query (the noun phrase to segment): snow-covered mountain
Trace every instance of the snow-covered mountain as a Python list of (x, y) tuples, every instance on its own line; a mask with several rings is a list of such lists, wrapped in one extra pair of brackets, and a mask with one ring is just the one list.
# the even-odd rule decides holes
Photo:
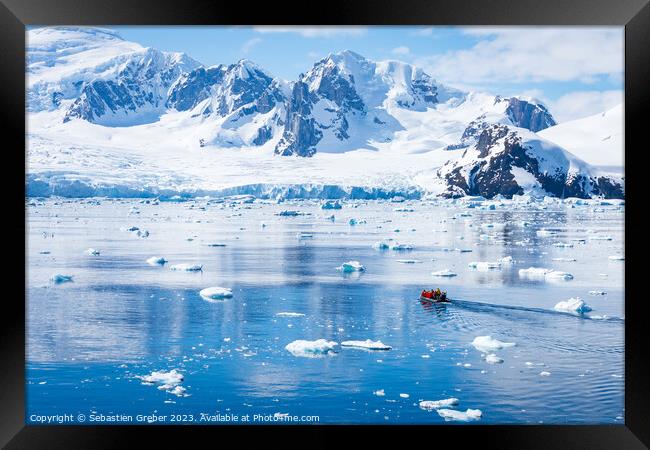
[[(173, 170), (178, 191), (213, 192), (243, 184), (243, 173), (259, 174), (245, 183), (306, 185), (313, 183), (397, 192), (401, 189), (444, 195), (511, 195), (532, 191), (559, 196), (623, 196), (623, 181), (618, 177), (602, 173), (561, 147), (572, 127), (557, 125), (550, 111), (540, 102), (530, 98), (497, 96), (475, 92), (465, 92), (443, 85), (421, 69), (399, 61), (371, 61), (350, 50), (327, 56), (293, 81), (280, 80), (249, 60), (206, 68), (185, 54), (164, 52), (126, 41), (109, 29), (58, 27), (28, 31), (28, 139), (29, 183), (39, 186), (38, 192), (53, 192), (55, 186), (74, 184), (78, 192), (92, 192), (95, 185), (148, 183), (134, 190), (155, 191)], [(137, 160), (162, 166), (138, 176)], [(82, 149), (79, 155), (69, 154), (72, 143)], [(224, 167), (232, 167), (237, 177), (224, 175)], [(128, 166), (129, 176), (119, 171)], [(75, 164), (77, 156), (85, 163)], [(83, 157), (89, 151), (94, 158)]]
[(513, 196), (534, 192), (547, 193), (560, 198), (602, 196), (609, 198), (621, 198), (625, 196), (622, 182), (611, 177), (601, 174), (586, 163), (560, 147), (527, 130), (503, 124), (481, 121), (470, 124), (463, 136), (466, 141), (471, 139), (472, 143), (464, 152), (460, 159), (445, 164), (437, 171), (437, 182), (442, 185), (441, 195), (445, 197), (455, 197), (467, 195), (478, 195), (489, 198), (499, 195), (509, 198)]
[(622, 167), (624, 162), (623, 105), (619, 105), (604, 112), (587, 117), (562, 123), (546, 129), (539, 133), (539, 135), (561, 146), (578, 157), (598, 166), (609, 166)]

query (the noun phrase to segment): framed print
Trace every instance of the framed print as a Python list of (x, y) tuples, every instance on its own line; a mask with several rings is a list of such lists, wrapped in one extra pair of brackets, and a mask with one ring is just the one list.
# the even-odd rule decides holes
[(306, 10), (299, 3), (251, 7), (204, 2), (80, 3), (6, 2), (2, 5), (3, 113), (7, 134), (9, 202), (19, 208), (10, 240), (16, 243), (8, 285), (24, 275), (24, 285), (7, 297), (3, 343), (6, 361), (2, 443), (8, 448), (125, 447), (137, 434), (169, 445), (195, 435), (283, 440), (292, 435), (328, 446), (351, 434), (386, 443), (409, 433), (447, 443), (480, 444), (488, 448), (645, 448), (648, 444), (648, 355), (642, 330), (648, 307), (638, 294), (642, 278), (625, 269), (641, 267), (634, 228), (640, 224), (644, 138), (648, 91), (648, 2), (517, 2), (331, 2)]

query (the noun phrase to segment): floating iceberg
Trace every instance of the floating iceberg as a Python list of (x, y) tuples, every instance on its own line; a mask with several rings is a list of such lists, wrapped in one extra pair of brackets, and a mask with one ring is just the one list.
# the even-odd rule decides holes
[(285, 346), (285, 349), (295, 356), (299, 357), (318, 358), (334, 352), (334, 348), (338, 345), (333, 341), (328, 341), (324, 339), (319, 339), (314, 341), (302, 340), (297, 340), (292, 342)]
[(567, 272), (553, 270), (551, 269), (534, 267), (530, 267), (526, 269), (520, 269), (518, 273), (520, 277), (534, 278), (539, 279), (545, 279), (550, 281), (563, 280), (569, 280), (573, 279), (573, 275)]
[(186, 389), (180, 385), (184, 378), (182, 374), (177, 371), (177, 369), (173, 369), (167, 372), (163, 371), (153, 371), (150, 375), (140, 376), (136, 376), (143, 381), (143, 384), (151, 385), (158, 384), (158, 389), (163, 390), (173, 395), (180, 397), (185, 397), (189, 395), (186, 393)]
[(592, 310), (592, 308), (579, 298), (570, 298), (569, 300), (563, 301), (558, 302), (554, 307), (556, 311), (572, 313), (577, 314), (582, 314)]
[(442, 269), (444, 270), (435, 271), (431, 273), (431, 275), (441, 277), (454, 277), (458, 275), (454, 272), (448, 269)]
[(322, 209), (326, 210), (331, 209), (342, 209), (342, 206), (340, 202), (335, 200), (330, 200), (322, 203), (321, 208)]
[(422, 409), (430, 411), (457, 405), (459, 404), (459, 399), (455, 398), (450, 398), (434, 401), (420, 401), (419, 406)]
[(280, 312), (275, 315), (278, 317), (302, 317), (306, 315), (302, 313), (290, 312)]
[(100, 251), (92, 248), (88, 248), (85, 252), (87, 255), (94, 256), (98, 256), (100, 255)]
[(610, 241), (614, 239), (610, 236), (606, 235), (602, 235), (594, 234), (596, 235), (591, 235), (589, 236), (589, 240), (601, 240)]
[(293, 210), (285, 210), (278, 213), (277, 214), (278, 216), (287, 217), (293, 217), (301, 215), (304, 215), (301, 212)]
[(380, 250), (386, 250), (390, 248), (390, 244), (384, 241), (380, 241), (373, 244), (373, 248)]
[(165, 385), (176, 385), (181, 383), (184, 378), (182, 374), (176, 369), (172, 369), (171, 371), (155, 371), (148, 375), (142, 376), (138, 376), (143, 382), (152, 384), (157, 383)]
[(181, 263), (182, 264), (178, 264), (170, 266), (170, 269), (176, 271), (202, 271), (202, 265), (193, 264)]
[(164, 258), (159, 256), (155, 256), (148, 258), (146, 261), (147, 263), (153, 266), (159, 265), (163, 265), (168, 261)]
[(353, 340), (349, 341), (344, 341), (339, 344), (343, 347), (352, 347), (365, 349), (372, 350), (388, 350), (392, 349), (392, 347), (384, 344), (380, 341), (373, 341), (369, 339), (363, 341), (357, 341)]
[(482, 414), (481, 410), (477, 409), (467, 409), (465, 412), (447, 409), (438, 409), (437, 411), (439, 415), (445, 419), (445, 421), (459, 421), (468, 422), (474, 420), (478, 420), (481, 418)]
[(55, 274), (57, 275), (52, 276), (50, 280), (55, 284), (59, 284), (73, 281), (73, 276), (69, 275)]
[(475, 347), (479, 351), (487, 353), (492, 351), (515, 346), (515, 343), (508, 342), (504, 342), (494, 339), (490, 336), (478, 336), (472, 341), (471, 345)]
[(493, 353), (489, 353), (485, 358), (485, 361), (490, 364), (496, 364), (503, 363), (504, 360)]
[(574, 279), (573, 275), (567, 272), (552, 270), (545, 275), (545, 278), (552, 281), (557, 280), (566, 280), (566, 281)]
[(500, 269), (502, 265), (498, 262), (470, 262), (467, 267), (477, 270), (482, 271)]
[(199, 294), (201, 297), (207, 300), (217, 300), (221, 299), (230, 298), (233, 296), (232, 290), (228, 288), (220, 287), (210, 287), (200, 290)]
[(365, 271), (365, 267), (358, 261), (349, 261), (344, 263), (336, 269), (345, 273), (356, 272), (360, 272)]
[(403, 244), (395, 243), (390, 246), (391, 251), (392, 250), (397, 251), (408, 251), (413, 250), (413, 246), (409, 244)]

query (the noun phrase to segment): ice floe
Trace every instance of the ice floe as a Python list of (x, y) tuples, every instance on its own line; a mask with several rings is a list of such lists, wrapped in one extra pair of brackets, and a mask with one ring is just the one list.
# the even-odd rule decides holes
[(379, 242), (374, 243), (372, 247), (379, 250), (386, 250), (390, 248), (390, 244), (387, 242), (383, 241), (379, 241)]
[(391, 251), (392, 250), (397, 251), (409, 251), (414, 249), (413, 245), (407, 244), (403, 244), (395, 243), (390, 246)]
[(411, 264), (420, 263), (423, 262), (419, 260), (407, 259), (397, 259), (396, 262), (406, 264)]
[(433, 276), (442, 277), (454, 277), (458, 274), (448, 269), (444, 269), (442, 270), (431, 272), (432, 277)]
[(518, 273), (520, 277), (526, 278), (545, 279), (550, 281), (561, 280), (569, 280), (573, 279), (573, 275), (567, 272), (558, 271), (551, 269), (535, 267), (530, 267), (526, 269), (520, 269)]
[(590, 295), (595, 295), (593, 296), (602, 295), (606, 295), (607, 293), (606, 291), (598, 290), (592, 290), (587, 293)]
[(510, 264), (514, 264), (514, 260), (513, 260), (512, 256), (504, 256), (506, 257), (499, 258), (498, 261), (500, 264), (505, 265)]
[(551, 373), (547, 371), (543, 371), (538, 374), (541, 376), (547, 377), (551, 375)]
[(479, 271), (496, 270), (500, 269), (502, 265), (498, 262), (469, 262), (468, 267)]
[(582, 314), (590, 311), (593, 309), (578, 297), (574, 298), (571, 298), (565, 301), (561, 301), (557, 303), (554, 307), (556, 311), (572, 313), (577, 314)]
[(430, 411), (457, 405), (459, 404), (459, 399), (455, 398), (449, 398), (445, 399), (433, 401), (425, 400), (419, 402), (419, 408)]
[(491, 354), (486, 355), (485, 360), (487, 363), (492, 364), (496, 364), (503, 363), (504, 360), (493, 353), (489, 353)]
[(482, 411), (478, 409), (468, 409), (464, 412), (455, 410), (447, 409), (438, 409), (437, 411), (439, 415), (447, 421), (459, 421), (468, 422), (474, 420), (479, 420), (482, 415)]
[(150, 265), (154, 266), (159, 265), (163, 265), (168, 261), (164, 258), (159, 256), (154, 256), (147, 259), (146, 262)]
[(626, 258), (622, 255), (611, 255), (613, 256), (608, 256), (608, 259), (614, 261), (624, 261), (625, 259)]
[(50, 279), (53, 283), (58, 284), (69, 282), (73, 281), (73, 277), (72, 275), (54, 274)]
[(313, 340), (315, 341), (301, 340), (297, 340), (290, 343), (285, 346), (285, 349), (295, 356), (300, 357), (316, 358), (324, 356), (328, 354), (333, 354), (337, 343), (333, 341), (328, 341), (324, 339)]
[(381, 341), (373, 341), (369, 339), (363, 341), (353, 340), (340, 342), (342, 347), (352, 347), (371, 350), (388, 350), (392, 349), (392, 347), (382, 343)]
[(217, 300), (229, 298), (233, 297), (232, 289), (221, 287), (214, 286), (216, 287), (209, 287), (201, 290), (199, 293), (201, 297), (207, 300)]
[(503, 342), (488, 335), (486, 336), (479, 336), (474, 339), (471, 344), (473, 346), (478, 350), (487, 353), (492, 351), (515, 346), (517, 344), (510, 342)]
[(138, 376), (136, 377), (142, 380), (143, 384), (152, 385), (157, 384), (159, 390), (163, 390), (173, 395), (180, 397), (185, 397), (189, 395), (186, 393), (186, 389), (180, 385), (184, 379), (183, 375), (176, 369), (172, 369), (171, 371), (153, 371), (150, 375)]
[(100, 255), (100, 251), (93, 248), (88, 248), (85, 252), (87, 255), (92, 256), (98, 256)]
[(342, 206), (340, 202), (336, 200), (330, 200), (323, 202), (321, 205), (321, 209), (327, 210), (328, 209), (342, 209)]
[(278, 317), (291, 317), (293, 318), (298, 317), (302, 317), (306, 315), (302, 313), (290, 312), (280, 312), (275, 314)]
[(336, 269), (339, 270), (345, 273), (356, 272), (360, 272), (365, 271), (365, 267), (358, 261), (349, 261), (344, 263)]
[(202, 265), (194, 264), (180, 263), (182, 264), (177, 264), (170, 266), (170, 269), (176, 271), (202, 271)]

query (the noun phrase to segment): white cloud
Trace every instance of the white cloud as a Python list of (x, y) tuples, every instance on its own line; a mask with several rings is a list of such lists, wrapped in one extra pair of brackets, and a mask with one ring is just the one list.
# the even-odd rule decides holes
[(428, 28), (423, 28), (415, 31), (414, 33), (413, 31), (413, 35), (418, 36), (430, 36), (432, 35), (434, 30), (433, 27), (426, 27)]
[(408, 55), (410, 54), (410, 50), (409, 47), (404, 46), (400, 46), (391, 50), (391, 54), (392, 53), (396, 55), (400, 55), (403, 56)]
[(253, 47), (262, 42), (262, 38), (252, 38), (244, 43), (241, 49), (242, 53), (246, 54), (250, 52), (251, 51)]
[(367, 28), (363, 27), (343, 26), (332, 27), (330, 26), (304, 27), (298, 26), (258, 26), (253, 28), (256, 32), (263, 33), (294, 33), (309, 38), (323, 38), (346, 37), (364, 36), (367, 32)]
[(559, 123), (580, 118), (585, 117), (605, 111), (624, 102), (623, 90), (610, 90), (608, 91), (581, 91), (568, 93), (553, 101), (546, 102), (552, 114)]
[(579, 81), (585, 83), (594, 82), (598, 76), (619, 77), (623, 70), (623, 29), (616, 27), (600, 28), (556, 27), (552, 28), (538, 27), (476, 28), (463, 29), (466, 35), (481, 39), (473, 46), (468, 49), (450, 51), (443, 54), (418, 58), (417, 63), (439, 79), (469, 84), (482, 84), (511, 82)]

